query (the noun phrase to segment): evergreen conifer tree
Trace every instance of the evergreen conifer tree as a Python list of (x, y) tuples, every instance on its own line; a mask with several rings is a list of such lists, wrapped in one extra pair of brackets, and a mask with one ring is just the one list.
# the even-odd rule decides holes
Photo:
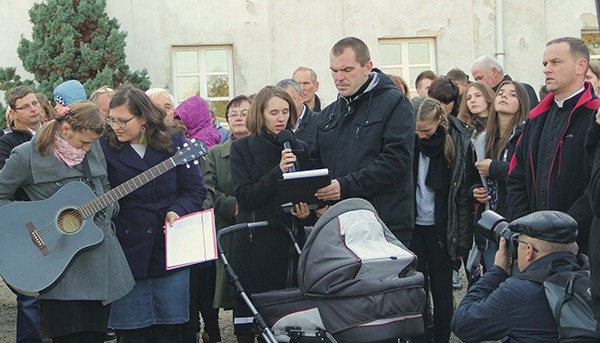
[(34, 80), (22, 80), (13, 67), (0, 68), (0, 90), (8, 90), (20, 84), (25, 84), (51, 97), (53, 88), (65, 80), (76, 79), (83, 83), (89, 95), (94, 90), (104, 85), (114, 87), (124, 82), (130, 82), (143, 89), (149, 88), (150, 84), (146, 69), (139, 71), (131, 72), (125, 61), (125, 43), (126, 33), (119, 30), (120, 26), (115, 18), (109, 18), (105, 10), (107, 0), (48, 0), (33, 5), (29, 12), (30, 20), (33, 24), (32, 39), (21, 38), (17, 52), (25, 70), (34, 75)]

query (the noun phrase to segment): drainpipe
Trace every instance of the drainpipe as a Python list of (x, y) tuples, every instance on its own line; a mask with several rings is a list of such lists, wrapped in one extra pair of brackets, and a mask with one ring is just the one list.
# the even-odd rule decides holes
[(496, 14), (496, 52), (495, 56), (496, 58), (504, 68), (504, 58), (505, 54), (504, 49), (504, 19), (503, 0), (495, 0)]

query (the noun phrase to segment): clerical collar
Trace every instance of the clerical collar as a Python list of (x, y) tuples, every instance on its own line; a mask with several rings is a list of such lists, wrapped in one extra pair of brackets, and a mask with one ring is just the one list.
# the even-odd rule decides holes
[(568, 100), (576, 96), (582, 92), (584, 91), (585, 87), (584, 85), (583, 87), (573, 94), (565, 99), (564, 99), (561, 101), (559, 101), (557, 97), (554, 98), (556, 104), (559, 108), (563, 108), (564, 103)]

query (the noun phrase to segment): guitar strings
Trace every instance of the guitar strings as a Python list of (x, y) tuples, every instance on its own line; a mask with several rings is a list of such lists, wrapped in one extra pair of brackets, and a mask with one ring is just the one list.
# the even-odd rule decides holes
[[(93, 205), (89, 202), (77, 208), (64, 209), (60, 213), (57, 220), (36, 230), (36, 232), (43, 242), (47, 245), (46, 241), (49, 241), (61, 236), (75, 234), (84, 227), (85, 219), (82, 213), (84, 206), (92, 206), (93, 214), (89, 217), (93, 218), (96, 213), (105, 208), (117, 200), (112, 200), (98, 210), (94, 210)], [(172, 157), (154, 166), (142, 173), (107, 192), (97, 197), (95, 201), (102, 197), (107, 197), (107, 193), (118, 192), (125, 190), (127, 194), (135, 190), (169, 170), (178, 165), (173, 159)], [(64, 230), (65, 225), (62, 226), (57, 222), (66, 218), (71, 218), (75, 220), (77, 228), (73, 232), (68, 232)], [(203, 149), (196, 152), (196, 155), (192, 155), (192, 161), (205, 155), (208, 151), (200, 146), (196, 142), (192, 142), (197, 149), (199, 147)], [(136, 181), (141, 181), (141, 184), (136, 184)], [(128, 193), (126, 187), (130, 187)], [(170, 162), (173, 165), (166, 165)], [(64, 214), (68, 210), (70, 213)], [(132, 182), (134, 187), (130, 186)], [(154, 172), (158, 172), (155, 176)], [(64, 217), (60, 217), (63, 213)], [(188, 154), (190, 150), (188, 147)], [(161, 170), (162, 167), (166, 169)], [(121, 197), (116, 198), (120, 199)]]

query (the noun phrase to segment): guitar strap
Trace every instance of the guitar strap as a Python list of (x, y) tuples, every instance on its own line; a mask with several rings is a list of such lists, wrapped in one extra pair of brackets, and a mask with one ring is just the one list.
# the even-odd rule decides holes
[[(86, 179), (87, 179), (87, 184), (93, 186), (92, 189), (97, 196), (104, 194), (104, 189), (101, 183), (100, 178), (93, 178), (87, 155), (87, 153), (83, 160), (82, 164)], [(95, 214), (100, 217), (102, 220), (105, 215), (105, 209), (104, 209)]]
[(87, 183), (92, 186), (94, 192), (97, 196), (102, 194), (101, 190), (103, 189), (101, 188), (99, 189), (97, 184), (95, 182), (100, 180), (95, 180), (92, 176), (91, 170), (90, 168), (89, 161), (86, 153), (86, 155), (83, 160), (82, 164), (86, 179)]

